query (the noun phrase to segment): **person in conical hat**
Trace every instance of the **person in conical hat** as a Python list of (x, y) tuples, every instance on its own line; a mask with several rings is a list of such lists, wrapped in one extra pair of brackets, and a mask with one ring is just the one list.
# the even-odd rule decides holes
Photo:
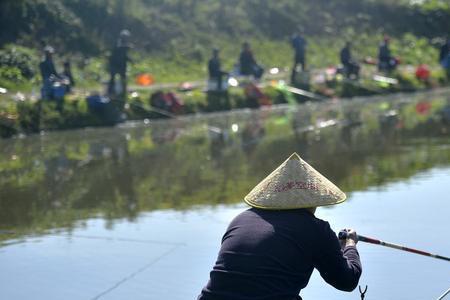
[(353, 291), (358, 284), (362, 271), (359, 254), (356, 248), (357, 236), (355, 230), (347, 229), (347, 240), (339, 240), (326, 221), (316, 218), (314, 214), (317, 207), (339, 204), (345, 201), (346, 195), (295, 153), (263, 180), (246, 196), (244, 201), (252, 207), (238, 215), (230, 224), (222, 239), (221, 248), (207, 284), (202, 290), (198, 300), (250, 300), (287, 300), (302, 299), (299, 295), (302, 289), (306, 287), (314, 269), (318, 270), (323, 279), (329, 284), (341, 291)]

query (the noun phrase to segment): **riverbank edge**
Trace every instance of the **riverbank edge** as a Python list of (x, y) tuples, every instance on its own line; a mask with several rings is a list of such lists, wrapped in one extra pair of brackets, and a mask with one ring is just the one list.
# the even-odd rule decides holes
[[(53, 126), (52, 128), (32, 128), (28, 127), (33, 121), (33, 112), (30, 112), (30, 124), (24, 124), (23, 120), (14, 122), (14, 128), (10, 128), (10, 136), (3, 136), (3, 139), (14, 138), (21, 138), (28, 136), (50, 132), (59, 132), (66, 131), (83, 130), (91, 128), (104, 128), (134, 126), (138, 124), (142, 124), (146, 125), (171, 119), (175, 119), (179, 121), (200, 117), (211, 119), (220, 116), (232, 113), (235, 114), (246, 113), (250, 111), (258, 110), (262, 111), (284, 109), (291, 106), (300, 106), (305, 105), (309, 106), (327, 103), (355, 103), (368, 102), (375, 103), (380, 101), (393, 100), (400, 98), (404, 98), (410, 95), (420, 95), (439, 96), (450, 93), (450, 87), (440, 87), (436, 88), (386, 94), (380, 94), (342, 98), (332, 98), (322, 101), (307, 101), (295, 104), (288, 102), (278, 103), (268, 106), (262, 106), (257, 108), (249, 107), (239, 107), (226, 110), (206, 111), (199, 111), (176, 115), (166, 114), (162, 116), (160, 112), (150, 111), (144, 113), (152, 114), (145, 117), (125, 119), (118, 121), (109, 120), (109, 123), (99, 119), (92, 111), (81, 109), (87, 113), (83, 117), (83, 122), (76, 124), (72, 121), (60, 127)], [(49, 110), (54, 112), (58, 112), (54, 103), (46, 103), (45, 107), (40, 106), (40, 110)], [(30, 103), (25, 102), (18, 104), (25, 107), (38, 106), (40, 102)], [(46, 119), (47, 123), (52, 120), (59, 124), (58, 119), (53, 113), (53, 117)], [(65, 112), (70, 114), (71, 108), (64, 107)], [(80, 99), (76, 102), (68, 106), (80, 105)], [(5, 127), (0, 122), (0, 130)], [(128, 105), (129, 110), (134, 105)]]

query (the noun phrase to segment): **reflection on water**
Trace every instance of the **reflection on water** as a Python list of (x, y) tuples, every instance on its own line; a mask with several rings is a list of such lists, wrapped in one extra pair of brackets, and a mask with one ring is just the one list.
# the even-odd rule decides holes
[[(141, 214), (133, 223), (123, 218), (114, 222), (114, 230), (108, 229), (108, 220), (96, 218), (85, 221), (85, 226), (79, 227), (70, 232), (50, 233), (37, 237), (26, 238), (23, 242), (0, 248), (0, 299), (17, 299), (74, 300), (86, 299), (115, 300), (131, 299), (135, 300), (162, 299), (178, 300), (195, 299), (205, 283), (217, 254), (221, 237), (231, 219), (247, 207), (243, 204), (194, 207), (186, 210), (159, 210)], [(385, 185), (383, 189), (374, 188), (365, 191), (352, 193), (349, 201), (330, 209), (318, 209), (318, 216), (329, 221), (335, 230), (349, 226), (357, 228), (360, 233), (444, 255), (450, 254), (450, 240), (441, 238), (448, 235), (448, 183), (450, 179), (450, 167), (423, 172), (407, 180)], [(435, 299), (448, 287), (450, 267), (446, 262), (382, 247), (360, 243), (358, 247), (361, 254), (364, 269), (360, 284), (369, 286), (367, 299), (391, 299), (412, 300)], [(309, 286), (301, 292), (304, 299), (329, 299), (338, 300), (361, 299), (357, 291), (350, 294), (340, 292), (329, 286), (315, 272)], [(421, 289), (410, 289), (418, 285)]]
[[(446, 197), (450, 175), (450, 92), (442, 91), (410, 96), (366, 99), (291, 107), (280, 107), (259, 111), (248, 110), (150, 123), (131, 123), (119, 128), (97, 129), (52, 133), (0, 142), (0, 299), (107, 299), (171, 299), (175, 300), (194, 299), (206, 281), (218, 249), (221, 236), (232, 217), (247, 207), (240, 200), (257, 183), (293, 152), (297, 152), (351, 195), (348, 202), (338, 206), (318, 210), (319, 217), (329, 220), (335, 230), (349, 226), (361, 233), (449, 256), (450, 242), (441, 238), (448, 233), (448, 203)], [(447, 265), (439, 261), (374, 246), (360, 245), (364, 269), (361, 285), (369, 284), (369, 298), (418, 300), (435, 298), (447, 288), (449, 270)], [(325, 284), (315, 273), (309, 286), (302, 294), (306, 299), (359, 299), (359, 294), (340, 293)], [(421, 210), (425, 203), (428, 210), (438, 208), (427, 215)], [(411, 290), (411, 286), (420, 286), (420, 290)]]
[(348, 192), (361, 190), (411, 176), (419, 171), (450, 163), (449, 122), (450, 93), (443, 91), (411, 96), (366, 99), (291, 107), (280, 107), (258, 111), (247, 110), (229, 113), (162, 121), (148, 124), (130, 123), (119, 128), (99, 129), (52, 133), (11, 140), (0, 140), (0, 230), (15, 234), (0, 234), (0, 241), (25, 234), (37, 233), (50, 229), (71, 229), (77, 221), (97, 216), (106, 220), (110, 228), (116, 219), (123, 218), (133, 221), (143, 212), (165, 209), (183, 210), (198, 205), (212, 205), (239, 202), (248, 191), (291, 153), (296, 151), (314, 166)]

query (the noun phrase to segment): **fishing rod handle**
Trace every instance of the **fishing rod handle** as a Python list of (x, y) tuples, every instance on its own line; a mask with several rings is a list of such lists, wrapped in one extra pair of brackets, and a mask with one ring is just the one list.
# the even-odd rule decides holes
[[(338, 237), (339, 240), (346, 240), (348, 237), (348, 232), (344, 230), (343, 230), (339, 232)], [(358, 239), (359, 241), (359, 237), (358, 235)]]
[(338, 235), (338, 238), (339, 240), (343, 240), (347, 239), (348, 235), (349, 234), (345, 231), (340, 231)]
[[(339, 240), (346, 240), (348, 237), (348, 232), (347, 232), (343, 230), (339, 232), (338, 237)], [(360, 241), (365, 242), (369, 242), (370, 239), (363, 236), (357, 235), (357, 240)]]

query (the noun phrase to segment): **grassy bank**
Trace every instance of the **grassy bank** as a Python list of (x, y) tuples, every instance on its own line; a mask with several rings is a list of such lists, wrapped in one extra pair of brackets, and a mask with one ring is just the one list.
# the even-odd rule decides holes
[[(125, 103), (113, 100), (103, 107), (92, 107), (81, 94), (73, 94), (65, 97), (64, 102), (59, 104), (53, 101), (40, 101), (24, 98), (14, 100), (8, 97), (0, 97), (0, 136), (7, 137), (20, 133), (34, 133), (44, 130), (60, 130), (94, 126), (104, 126), (113, 125), (122, 120), (136, 120), (166, 118), (174, 117), (171, 112), (155, 109), (151, 104), (150, 98), (152, 91), (144, 91), (130, 93)], [(398, 84), (389, 84), (382, 82), (378, 82), (368, 77), (357, 81), (346, 80), (338, 75), (322, 83), (314, 83), (309, 86), (310, 91), (324, 100), (335, 98), (349, 98), (357, 96), (366, 96), (404, 92), (410, 92), (441, 87), (447, 84), (445, 74), (437, 68), (432, 74), (430, 81), (424, 82), (418, 79), (409, 71), (400, 71), (390, 75), (398, 80)], [(241, 108), (258, 108), (261, 104), (261, 99), (245, 92), (245, 88), (230, 88), (227, 93), (206, 93), (200, 89), (196, 89), (186, 92), (176, 92), (185, 105), (179, 114), (188, 114), (230, 110)], [(298, 104), (308, 101), (321, 101), (289, 92), (284, 85), (275, 84), (266, 86), (260, 90), (269, 99), (272, 105), (288, 103), (292, 105)]]
[[(93, 92), (103, 93), (108, 79), (106, 68), (109, 49), (105, 44), (93, 52), (67, 49), (64, 44), (56, 45), (55, 62), (58, 70), (62, 69), (62, 62), (70, 58), (76, 84), (76, 93), (67, 97), (60, 110), (54, 102), (39, 102), (40, 78), (38, 69), (41, 53), (30, 40), (18, 39), (16, 43), (3, 45), (0, 50), (0, 87), (10, 90), (8, 94), (0, 96), (0, 136), (9, 136), (21, 132), (25, 133), (92, 126), (110, 125), (125, 117), (132, 120), (165, 117), (150, 106), (149, 100), (151, 92), (143, 90), (126, 100), (125, 110), (113, 101), (105, 113), (89, 108), (86, 102), (86, 95)], [(134, 91), (136, 76), (143, 73), (153, 74), (155, 84), (174, 83), (203, 80), (207, 77), (206, 65), (213, 47), (219, 47), (221, 51), (223, 69), (232, 70), (238, 58), (242, 42), (246, 40), (250, 42), (257, 59), (267, 70), (273, 67), (286, 71), (286, 80), (289, 75), (293, 55), (287, 32), (288, 24), (275, 24), (273, 28), (266, 28), (267, 32), (261, 32), (255, 20), (241, 20), (234, 24), (233, 30), (193, 31), (191, 35), (185, 32), (179, 37), (174, 36), (163, 44), (145, 44), (140, 32), (133, 36), (135, 46), (130, 53), (132, 61), (129, 66), (129, 88)], [(395, 21), (390, 19), (393, 33), (391, 48), (393, 55), (401, 59), (401, 67), (398, 72), (388, 75), (397, 79), (399, 84), (383, 84), (372, 79), (376, 70), (374, 66), (363, 66), (363, 77), (358, 81), (348, 81), (335, 77), (321, 83), (312, 82), (307, 89), (324, 98), (361, 96), (414, 91), (448, 85), (446, 77), (437, 62), (439, 45), (442, 41), (431, 32), (421, 33), (417, 25), (409, 31), (395, 29)], [(314, 71), (339, 65), (339, 53), (346, 40), (353, 42), (353, 57), (361, 62), (368, 57), (376, 58), (379, 41), (386, 29), (378, 26), (366, 31), (351, 24), (335, 30), (316, 32), (306, 27), (308, 43), (307, 59), (308, 69)], [(224, 95), (211, 95), (198, 90), (178, 94), (184, 103), (183, 113), (199, 113), (257, 106), (254, 99), (250, 99), (240, 87)], [(273, 104), (286, 103), (300, 103), (311, 99), (291, 94), (284, 89), (269, 86), (262, 89)], [(430, 81), (423, 82), (414, 77), (415, 68), (420, 64), (428, 64), (432, 72)], [(23, 97), (16, 96), (17, 91), (23, 93)]]
[[(206, 65), (213, 47), (220, 47), (224, 70), (232, 70), (238, 59), (241, 43), (245, 40), (250, 41), (257, 59), (266, 68), (277, 67), (281, 69), (288, 68), (292, 65), (292, 59), (293, 55), (288, 36), (281, 40), (272, 40), (261, 38), (253, 38), (233, 40), (228, 37), (218, 37), (214, 44), (200, 45), (159, 53), (150, 54), (137, 48), (131, 51), (131, 62), (129, 68), (129, 80), (132, 85), (136, 76), (143, 73), (152, 74), (155, 79), (155, 83), (166, 83), (201, 80), (207, 77), (207, 69)], [(0, 87), (13, 91), (28, 92), (39, 89), (40, 81), (38, 66), (41, 53), (36, 49), (10, 44), (0, 49)], [(307, 63), (309, 69), (318, 69), (339, 64), (339, 52), (346, 40), (352, 40), (354, 58), (361, 61), (367, 57), (377, 57), (377, 48), (382, 35), (372, 34), (358, 34), (350, 32), (337, 38), (332, 36), (316, 37), (308, 39)], [(108, 81), (107, 64), (108, 51), (100, 55), (88, 58), (63, 52), (56, 53), (55, 62), (58, 69), (62, 70), (62, 62), (68, 59), (72, 62), (72, 68), (78, 88), (90, 90), (103, 90), (102, 84)], [(432, 40), (424, 38), (418, 38), (411, 34), (405, 34), (397, 39), (393, 39), (391, 47), (393, 54), (401, 59), (402, 64), (415, 66), (424, 63), (437, 68), (439, 40)]]

